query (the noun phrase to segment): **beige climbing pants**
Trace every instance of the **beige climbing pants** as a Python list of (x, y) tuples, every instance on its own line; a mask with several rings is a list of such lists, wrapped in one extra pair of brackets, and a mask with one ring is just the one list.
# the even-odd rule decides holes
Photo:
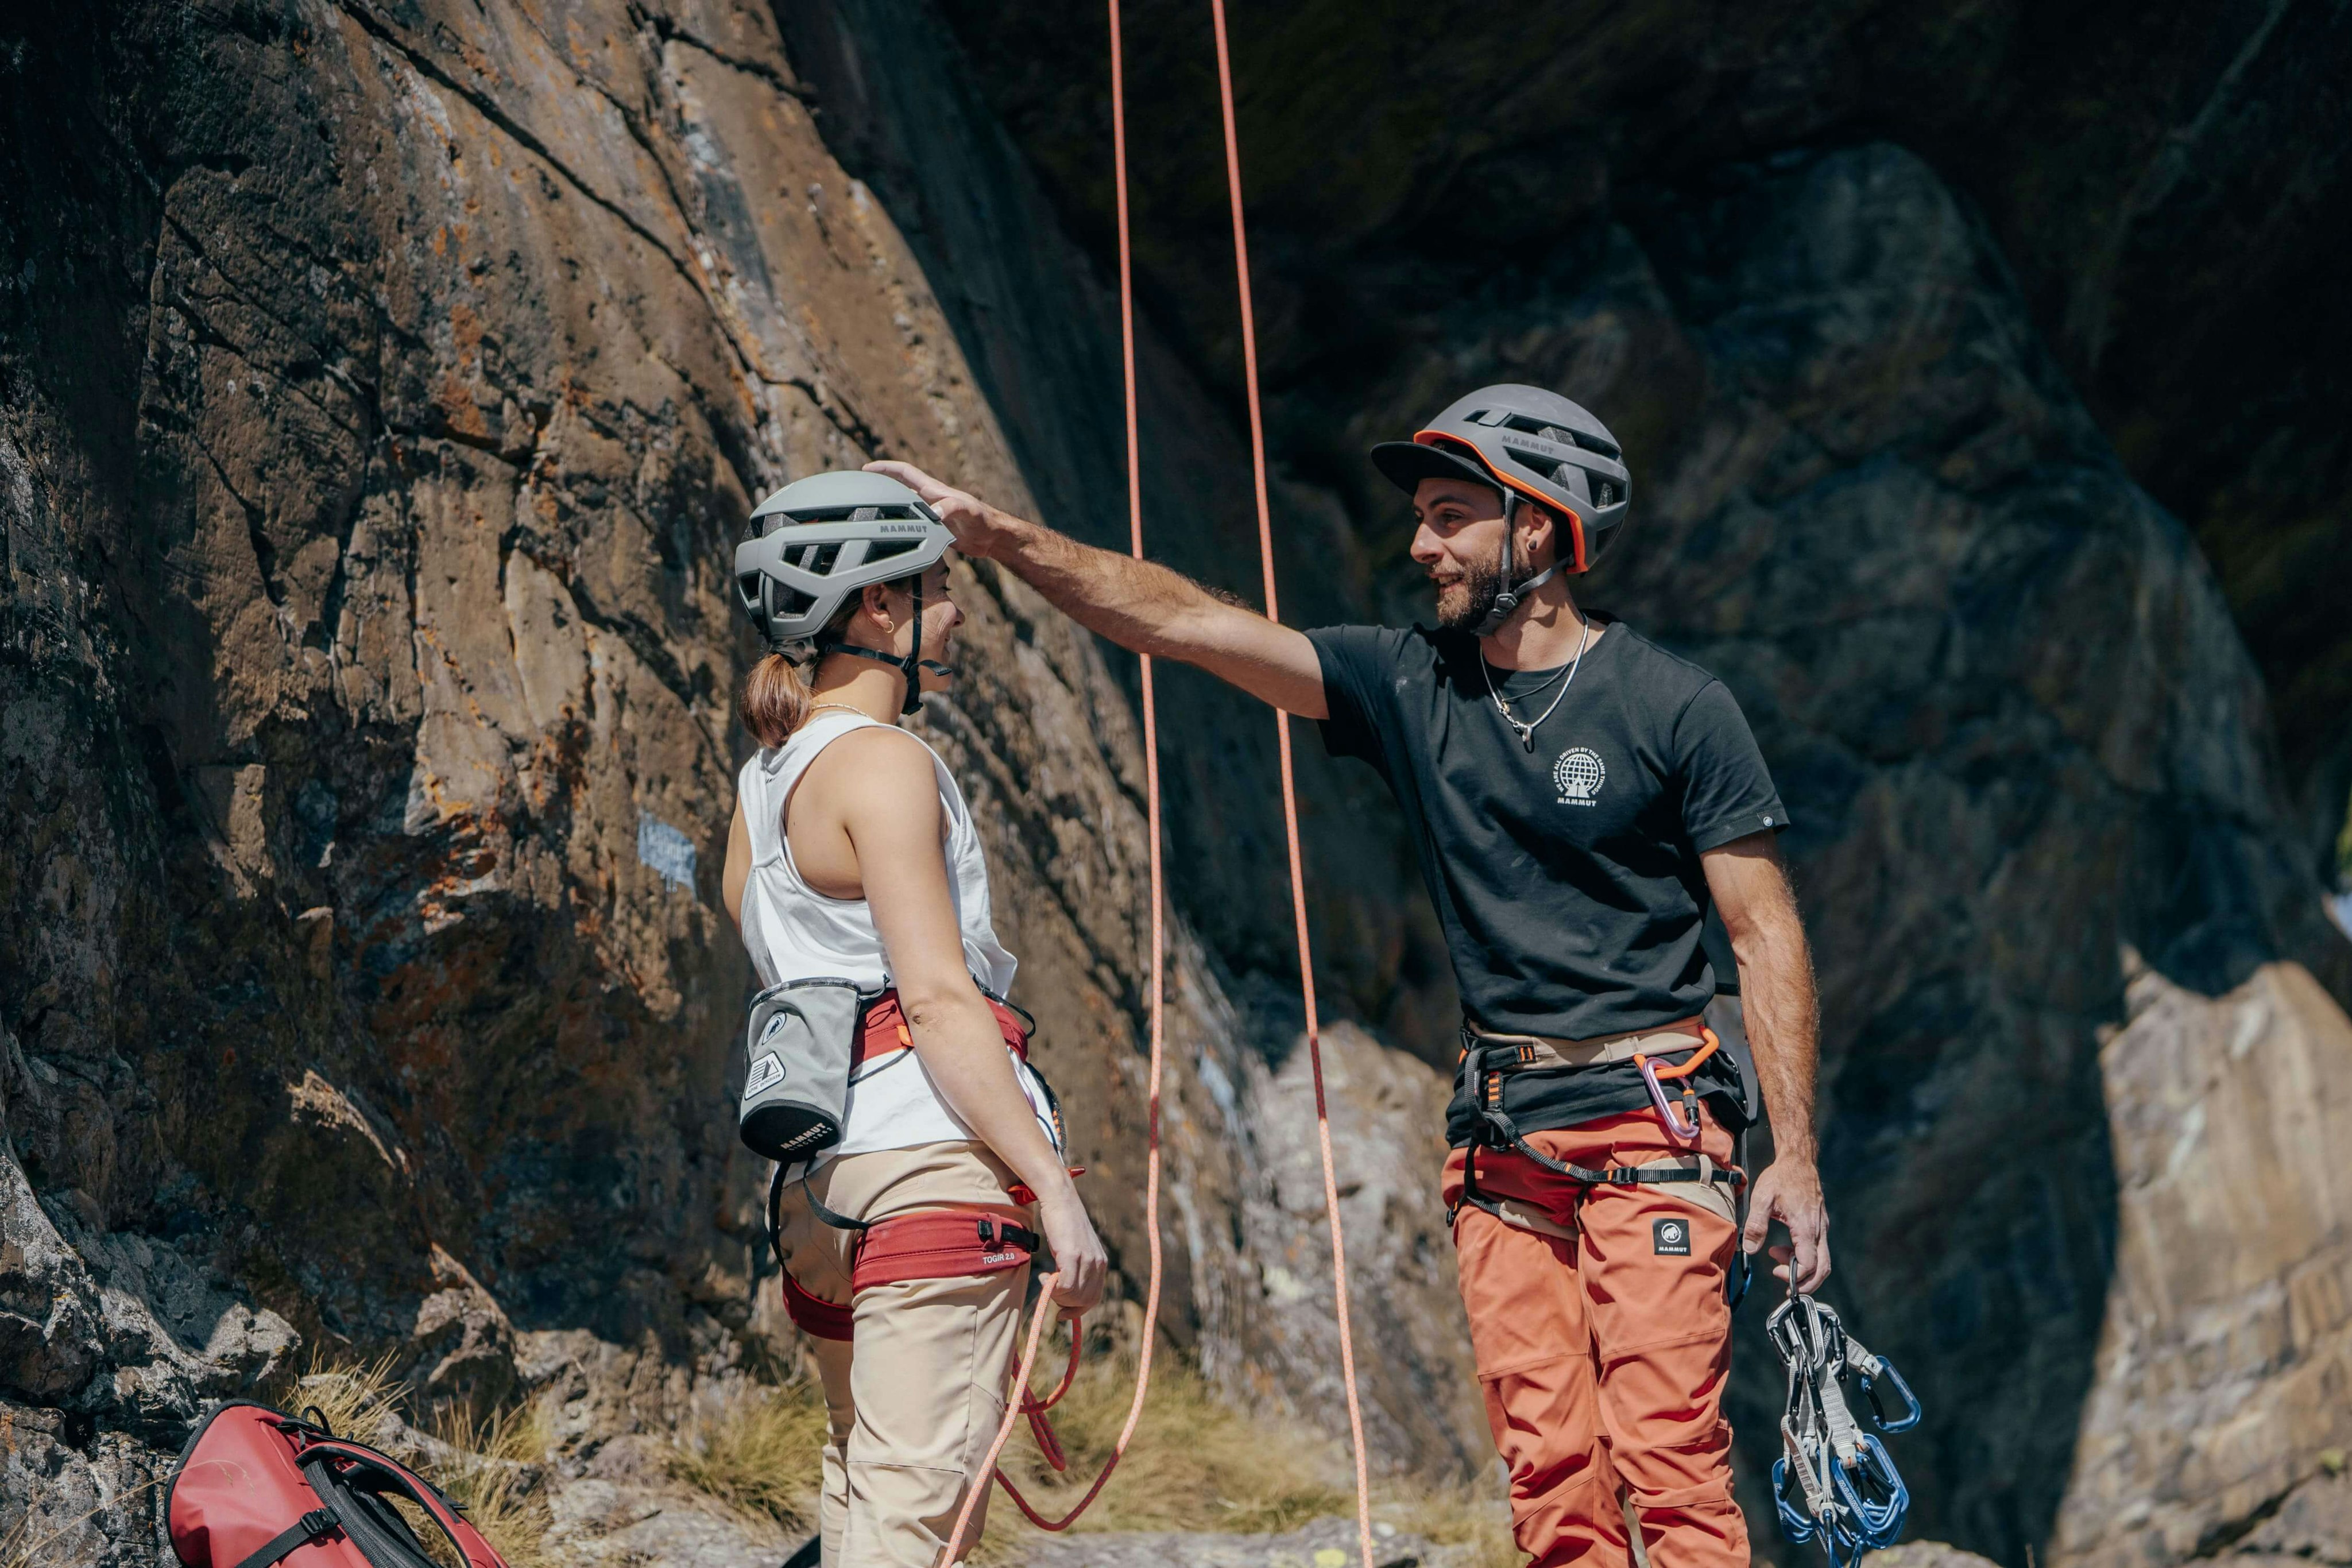
[[(799, 1183), (787, 1186), (779, 1218), (786, 1270), (798, 1289), (821, 1302), (850, 1307), (854, 1339), (813, 1338), (829, 1418), (820, 1514), (824, 1568), (933, 1568), (1000, 1422), (1028, 1266), (973, 1276), (902, 1281), (852, 1291), (858, 1234), (820, 1222)], [(988, 1209), (1034, 1229), (1035, 1210), (1010, 1199), (1013, 1176), (992, 1154), (975, 1143), (938, 1144), (836, 1157), (810, 1176), (807, 1192), (842, 1217), (871, 1222), (920, 1209)], [(976, 1541), (986, 1512), (983, 1494), (966, 1543)]]

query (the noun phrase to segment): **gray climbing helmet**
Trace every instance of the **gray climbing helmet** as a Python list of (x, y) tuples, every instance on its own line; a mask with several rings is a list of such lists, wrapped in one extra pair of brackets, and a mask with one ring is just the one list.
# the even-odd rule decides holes
[[(1558, 394), (1531, 385), (1500, 384), (1480, 389), (1446, 407), (1409, 442), (1385, 442), (1371, 448), (1371, 458), (1382, 473), (1410, 496), (1424, 477), (1460, 477), (1500, 491), (1505, 502), (1504, 592), (1482, 633), (1492, 630), (1531, 591), (1556, 572), (1580, 573), (1590, 570), (1622, 529), (1630, 500), (1630, 479), (1620, 444), (1599, 420), (1583, 407)], [(1520, 581), (1514, 569), (1509, 527), (1521, 499), (1535, 501), (1563, 519), (1567, 545), (1548, 571)]]
[[(739, 601), (772, 651), (789, 656), (803, 644), (820, 653), (840, 651), (898, 666), (907, 680), (902, 712), (912, 713), (920, 705), (919, 670), (951, 675), (949, 666), (921, 658), (922, 577), (951, 547), (954, 537), (930, 507), (901, 483), (879, 474), (855, 470), (824, 473), (799, 480), (768, 496), (753, 511), (734, 556)], [(912, 578), (914, 643), (905, 658), (826, 638), (825, 629), (845, 603), (866, 586)]]

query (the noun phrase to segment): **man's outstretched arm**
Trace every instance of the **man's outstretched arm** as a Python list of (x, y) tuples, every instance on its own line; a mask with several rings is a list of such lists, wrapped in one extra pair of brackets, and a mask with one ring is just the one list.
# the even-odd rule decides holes
[(1763, 1246), (1770, 1220), (1780, 1219), (1791, 1234), (1793, 1259), (1776, 1247), (1776, 1276), (1785, 1280), (1793, 1267), (1798, 1291), (1817, 1290), (1831, 1271), (1828, 1218), (1818, 1172), (1813, 1118), (1819, 1016), (1810, 949), (1772, 833), (1759, 831), (1702, 852), (1703, 870), (1730, 939), (1738, 967), (1744, 1020), (1773, 1136), (1774, 1162), (1752, 1186), (1745, 1247), (1751, 1253)]
[(1007, 514), (902, 462), (882, 461), (866, 466), (907, 485), (940, 513), (965, 555), (994, 560), (1036, 589), (1050, 603), (1088, 629), (1133, 652), (1192, 664), (1291, 714), (1319, 720), (1328, 714), (1318, 653), (1307, 636), (1221, 597), (1168, 568), (1079, 543), (1049, 528)]

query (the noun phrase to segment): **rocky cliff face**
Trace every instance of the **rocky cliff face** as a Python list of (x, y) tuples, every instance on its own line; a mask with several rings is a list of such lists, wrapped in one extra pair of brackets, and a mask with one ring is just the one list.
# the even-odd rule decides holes
[[(887, 214), (826, 152), (770, 16), (756, 7), (571, 11), (286, 4), (212, 11), (130, 7), (23, 40), (9, 143), (6, 465), (5, 847), (5, 1389), (12, 1443), (5, 1529), (110, 1561), (152, 1561), (154, 1470), (205, 1398), (247, 1390), (306, 1353), (386, 1351), (427, 1392), (496, 1399), (524, 1386), (555, 1391), (582, 1439), (675, 1420), (688, 1393), (788, 1333), (760, 1296), (754, 1172), (728, 1131), (730, 1052), (747, 975), (716, 894), (740, 737), (728, 708), (746, 643), (725, 598), (724, 552), (753, 497), (793, 476), (894, 452), (1030, 503), (994, 420)], [(1129, 1260), (1140, 1255), (1142, 855), (1135, 726), (1094, 648), (1019, 588), (973, 581), (972, 681), (927, 722), (988, 822), (1004, 920), (1108, 1228)], [(1238, 1239), (1261, 1196), (1244, 1119), (1252, 1089), (1216, 980), (1180, 922), (1170, 1102), (1175, 1337), (1286, 1384)]]
[[(1028, 99), (978, 10), (891, 0), (569, 7), (259, 0), (30, 20), (12, 45), (0, 208), (0, 776), (12, 829), (0, 841), (0, 1398), (9, 1433), (0, 1523), (101, 1562), (152, 1562), (155, 1468), (199, 1406), (323, 1349), (388, 1353), (424, 1388), (482, 1400), (537, 1390), (576, 1446), (667, 1425), (780, 1341), (726, 1092), (743, 970), (715, 891), (740, 737), (727, 706), (747, 644), (725, 603), (722, 555), (752, 497), (790, 476), (889, 452), (1097, 538), (1124, 537), (1114, 351), (1076, 148), (1036, 107), (1084, 92), (1074, 68)], [(1447, 141), (1423, 171), (1412, 99), (1363, 126), (1344, 71), (1244, 135), (1276, 163), (1268, 232), (1286, 612), (1300, 622), (1417, 609), (1396, 515), (1353, 455), (1452, 388), (1504, 375), (1551, 382), (1606, 411), (1640, 463), (1642, 524), (1594, 597), (1731, 681), (1780, 776), (1827, 994), (1829, 1169), (1855, 1326), (1911, 1372), (1935, 1418), (1905, 1456), (1929, 1529), (1995, 1553), (2169, 1561), (2237, 1539), (2346, 1428), (2347, 1178), (2279, 1158), (2268, 1125), (2324, 1152), (2342, 1118), (2344, 966), (2272, 757), (2261, 675), (2191, 536), (2144, 491), (2076, 391), (2086, 372), (2045, 302), (2082, 245), (2042, 206), (1965, 201), (1935, 136), (1768, 153), (1837, 123), (1857, 79), (1762, 17), (1682, 119), (1745, 129), (1644, 153), (1646, 178), (1587, 184), (1586, 128)], [(1164, 695), (1180, 904), (1171, 1029), (1171, 1332), (1224, 1386), (1333, 1424), (1338, 1405), (1264, 715), (1179, 672)], [(1009, 938), (1119, 1260), (1140, 1273), (1142, 778), (1124, 671), (1011, 580), (975, 572), (967, 682), (924, 720), (987, 822)], [(1475, 1464), (1482, 1447), (1427, 1171), (1451, 1000), (1390, 806), (1302, 739), (1318, 936), (1342, 1026), (1330, 1040), (1374, 1438), (1390, 1460)], [(1149, 528), (1169, 559), (1249, 591), (1255, 549), (1204, 265), (1214, 151), (1192, 128), (1145, 170), (1158, 333), (1146, 336)], [(1533, 43), (1463, 27), (1432, 81), (1509, 81), (1517, 103), (1589, 102), (1591, 84), (1518, 71)], [(1405, 243), (1430, 190), (1517, 193), (1471, 287), (1442, 243)], [(1613, 102), (1674, 73), (1675, 27), (1644, 12), (1612, 24)], [(1736, 1397), (1754, 1461), (1777, 1395), (1752, 1343)], [(2281, 7), (2222, 103), (2310, 21)], [(1142, 111), (1200, 72), (1145, 68)], [(1895, 37), (1976, 36), (1926, 10)], [(1968, 102), (2021, 92), (1988, 67)], [(1990, 163), (2028, 179), (2030, 137)]]

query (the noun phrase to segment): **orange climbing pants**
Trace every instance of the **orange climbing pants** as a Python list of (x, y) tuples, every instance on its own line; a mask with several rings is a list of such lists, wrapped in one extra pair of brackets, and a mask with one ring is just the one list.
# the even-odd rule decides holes
[[(1731, 1492), (1730, 1429), (1721, 1412), (1730, 1325), (1724, 1284), (1737, 1242), (1728, 1186), (1694, 1183), (1584, 1186), (1512, 1151), (1475, 1150), (1476, 1191), (1505, 1207), (1508, 1220), (1463, 1204), (1454, 1223), (1460, 1285), (1470, 1325), (1475, 1362), (1496, 1448), (1509, 1469), (1515, 1542), (1538, 1568), (1621, 1568), (1629, 1562), (1626, 1509), (1638, 1518), (1651, 1568), (1748, 1568), (1747, 1528)], [(1692, 1160), (1647, 1110), (1528, 1135), (1528, 1143), (1553, 1159), (1593, 1168)], [(1732, 1136), (1705, 1113), (1698, 1149), (1719, 1166), (1733, 1159)], [(1465, 1151), (1454, 1149), (1444, 1165), (1444, 1201), (1460, 1204)]]

